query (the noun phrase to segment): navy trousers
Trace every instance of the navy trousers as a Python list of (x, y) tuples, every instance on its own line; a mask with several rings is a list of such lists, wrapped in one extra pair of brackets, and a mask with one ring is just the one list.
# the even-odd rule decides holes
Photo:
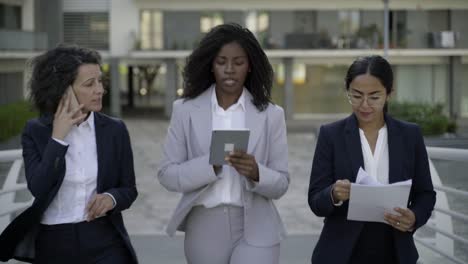
[(117, 231), (107, 217), (103, 217), (89, 222), (82, 222), (74, 224), (41, 225), (35, 244), (35, 263), (38, 264), (95, 264), (120, 264), (133, 263), (133, 259)]

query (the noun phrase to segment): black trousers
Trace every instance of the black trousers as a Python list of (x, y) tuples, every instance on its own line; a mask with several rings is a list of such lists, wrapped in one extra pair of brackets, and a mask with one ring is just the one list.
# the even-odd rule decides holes
[(107, 217), (103, 217), (89, 222), (82, 222), (74, 224), (41, 225), (35, 244), (35, 264), (78, 264), (121, 264), (134, 263), (130, 253), (117, 231)]
[(364, 226), (353, 252), (350, 262), (350, 264), (371, 264), (375, 263), (388, 264), (397, 264), (398, 262), (394, 245), (393, 230), (391, 226), (381, 223), (368, 222)]

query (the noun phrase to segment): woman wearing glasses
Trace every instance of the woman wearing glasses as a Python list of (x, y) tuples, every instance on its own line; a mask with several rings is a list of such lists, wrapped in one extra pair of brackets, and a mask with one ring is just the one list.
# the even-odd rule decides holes
[[(344, 263), (416, 263), (418, 255), (413, 239), (414, 231), (425, 224), (430, 216), (436, 200), (430, 174), (427, 155), (422, 135), (417, 125), (393, 119), (387, 112), (387, 105), (393, 90), (393, 74), (390, 64), (381, 56), (369, 56), (355, 60), (349, 68), (345, 80), (347, 94), (353, 113), (347, 118), (321, 127), (313, 160), (308, 197), (308, 202), (311, 209), (317, 216), (325, 217), (323, 230), (312, 256), (312, 263)], [(348, 203), (351, 183), (355, 181), (360, 166), (380, 183), (387, 184), (412, 179), (412, 185), (407, 208), (394, 208), (394, 211), (385, 213), (386, 224), (371, 222), (351, 221), (347, 220)]]

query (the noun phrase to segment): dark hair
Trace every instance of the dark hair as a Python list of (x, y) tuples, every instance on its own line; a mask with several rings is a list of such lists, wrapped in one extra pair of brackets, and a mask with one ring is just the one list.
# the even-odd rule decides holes
[(84, 64), (101, 64), (101, 57), (97, 51), (72, 45), (59, 44), (58, 46), (32, 59), (30, 66), (32, 69), (32, 74), (29, 81), (30, 99), (35, 107), (39, 110), (40, 114), (53, 113), (55, 112), (62, 97), (68, 86), (73, 84), (78, 74), (78, 68)]
[[(388, 61), (384, 58), (378, 55), (369, 56), (361, 57), (355, 60), (348, 69), (345, 79), (345, 84), (346, 90), (349, 90), (350, 83), (359, 75), (368, 74), (378, 79), (385, 88), (387, 95), (391, 93), (393, 89), (393, 73), (392, 68)], [(384, 112), (387, 112), (387, 103), (384, 107)]]
[(215, 27), (209, 32), (205, 36), (187, 59), (186, 65), (183, 72), (184, 84), (184, 93), (182, 97), (186, 99), (193, 99), (209, 88), (215, 81), (214, 75), (212, 72), (212, 62), (222, 47), (226, 44), (236, 42), (243, 48), (247, 55), (251, 71), (249, 72), (244, 84), (247, 90), (252, 94), (253, 98), (252, 102), (258, 110), (263, 111), (271, 100), (271, 91), (273, 79), (273, 69), (266, 55), (252, 32), (237, 24), (232, 23), (220, 25)]

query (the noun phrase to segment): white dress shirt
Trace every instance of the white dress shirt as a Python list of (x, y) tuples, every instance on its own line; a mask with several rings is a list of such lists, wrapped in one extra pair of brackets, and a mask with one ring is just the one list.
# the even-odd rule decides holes
[[(91, 198), (96, 194), (98, 166), (94, 120), (94, 114), (92, 111), (88, 118), (78, 126), (73, 126), (67, 136), (63, 140), (53, 139), (62, 144), (69, 146), (65, 156), (66, 168), (64, 179), (55, 197), (43, 215), (41, 223), (49, 225), (68, 223), (78, 223), (86, 220), (87, 216), (86, 207)], [(109, 194), (114, 201), (115, 207), (115, 199)]]
[(388, 135), (386, 124), (383, 127), (379, 129), (378, 136), (375, 148), (374, 153), (372, 153), (371, 149), (363, 130), (359, 129), (362, 150), (365, 170), (370, 176), (375, 178), (379, 182), (383, 184), (389, 184), (389, 165), (388, 142)]
[[(201, 205), (207, 208), (212, 208), (222, 204), (239, 206), (243, 206), (241, 184), (241, 177), (235, 169), (228, 165), (223, 165), (221, 171), (218, 175), (221, 179), (213, 183), (201, 196), (196, 204)], [(215, 85), (212, 85), (212, 95), (211, 99), (212, 111), (212, 126), (213, 130), (223, 130), (246, 129), (245, 124), (245, 87), (243, 92), (236, 103), (232, 105), (226, 110), (219, 106), (216, 95), (215, 89)]]

